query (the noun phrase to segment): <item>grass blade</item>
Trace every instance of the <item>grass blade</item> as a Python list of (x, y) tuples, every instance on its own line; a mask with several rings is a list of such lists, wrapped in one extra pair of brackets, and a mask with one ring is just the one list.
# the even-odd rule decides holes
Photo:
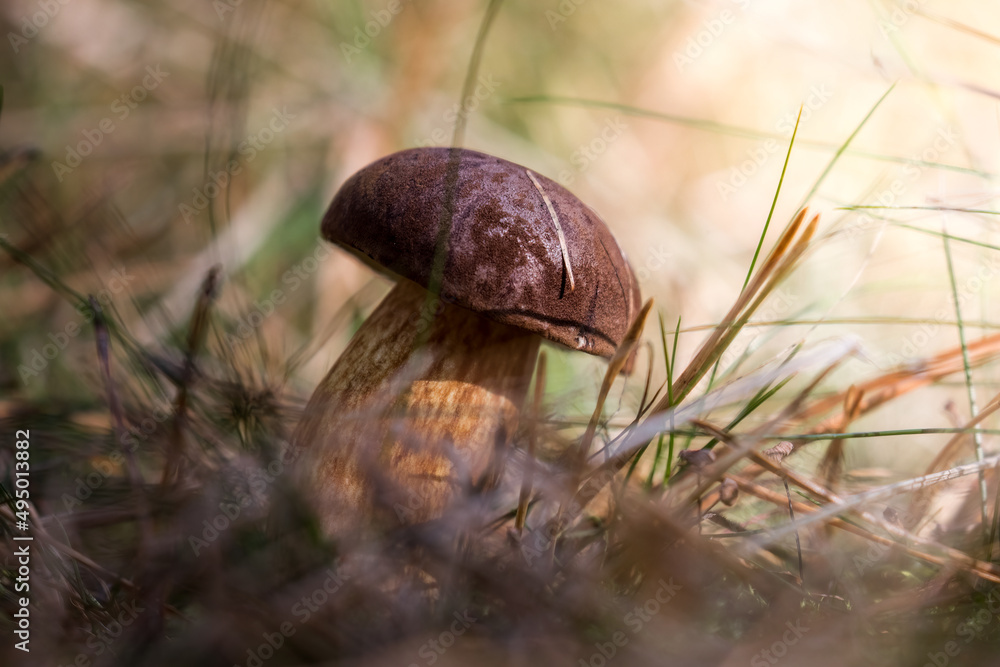
[(766, 220), (751, 262), (747, 275), (740, 290), (745, 290), (751, 278), (768, 230), (779, 197), (798, 130), (800, 124), (803, 107), (801, 105), (799, 111), (790, 141), (779, 179)]
[[(962, 356), (962, 363), (971, 418), (976, 419), (978, 412), (975, 390), (972, 380), (968, 349), (962, 315), (957, 283), (949, 239), (946, 234), (943, 238), (943, 245), (956, 316), (957, 328)], [(988, 521), (988, 496), (984, 470), (980, 468), (978, 481), (980, 496), (980, 506), (982, 519), (981, 528), (983, 532), (984, 546), (988, 539), (987, 529)], [(976, 458), (977, 462), (982, 463), (985, 457), (983, 449), (981, 434), (975, 433), (973, 437)], [(942, 233), (946, 232), (945, 226), (946, 220), (942, 223)]]
[(812, 198), (850, 144), (872, 116), (882, 103), (894, 89), (896, 84), (893, 84), (877, 101), (843, 144), (837, 150), (835, 154), (803, 200), (803, 206)]

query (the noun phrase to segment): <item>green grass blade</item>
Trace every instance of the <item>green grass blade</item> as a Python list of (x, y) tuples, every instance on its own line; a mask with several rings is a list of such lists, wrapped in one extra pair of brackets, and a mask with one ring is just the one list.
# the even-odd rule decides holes
[(803, 206), (812, 198), (850, 144), (872, 116), (882, 103), (894, 89), (896, 84), (891, 85), (873, 106), (847, 139), (837, 150), (835, 154), (803, 200), (802, 204)]
[[(668, 447), (666, 465), (664, 475), (664, 480), (669, 478), (672, 473), (673, 464), (675, 453), (675, 435), (673, 431), (673, 420), (670, 421), (671, 429), (668, 435)], [(679, 338), (681, 322), (681, 317), (679, 316), (676, 324), (672, 352), (672, 357), (674, 360), (674, 367), (676, 367), (677, 347)], [(671, 388), (667, 391), (673, 405), (675, 403), (672, 390), (673, 378), (671, 375), (668, 384)]]
[(468, 100), (473, 98), (473, 92), (476, 82), (488, 33), (501, 7), (503, 0), (491, 0), (478, 31), (472, 55), (471, 55), (462, 89), (460, 102), (461, 110), (457, 117), (453, 135), (452, 146), (456, 148), (462, 147), (469, 113), (469, 104)]
[[(442, 206), (432, 262), (427, 287), (427, 298), (425, 302), (425, 312), (432, 312), (441, 288), (447, 256), (448, 239), (450, 238), (454, 214), (453, 207), (457, 194), (460, 159), (459, 150), (452, 150), (449, 154), (445, 176), (445, 199)], [(479, 28), (467, 68), (461, 94), (460, 109), (454, 129), (452, 145), (453, 149), (459, 149), (463, 145), (467, 118), (470, 110), (468, 101), (472, 96), (472, 91), (477, 78), (487, 37), (494, 20), (504, 0), (491, 0)], [(424, 345), (428, 328), (425, 334), (415, 339), (415, 349)]]
[[(970, 365), (964, 325), (961, 312), (961, 308), (950, 243), (942, 222), (943, 243), (949, 279), (955, 308), (957, 327), (962, 355), (964, 376), (971, 418), (975, 419), (978, 413), (975, 389), (972, 382)], [(988, 499), (984, 470), (980, 469), (978, 475), (982, 521), (981, 526), (983, 533), (984, 545), (988, 539), (987, 529), (988, 519), (987, 507)], [(977, 462), (982, 463), (985, 458), (981, 434), (975, 433), (973, 438)]]
[(943, 232), (921, 228), (916, 226), (903, 223), (890, 223), (893, 227), (898, 227), (938, 237), (950, 241), (967, 244), (980, 247), (986, 249), (1000, 252), (1000, 246), (986, 243), (965, 237), (957, 236)]
[[(826, 433), (772, 434), (761, 436), (761, 440), (790, 440), (809, 441), (854, 438), (852, 439), (883, 437), (899, 437), (915, 435), (942, 434), (954, 435), (959, 434), (971, 434), (1000, 435), (1000, 429), (993, 429), (929, 427), (930, 428), (896, 429), (874, 431), (835, 433)], [(678, 433), (686, 433), (689, 431), (678, 431)]]
[[(789, 144), (777, 187), (774, 194), (769, 212), (767, 217), (746, 277), (741, 290), (747, 289), (746, 288), (752, 276), (774, 213), (787, 169), (801, 119), (803, 107), (800, 104), (800, 108)], [(713, 379), (716, 372), (713, 370)]]
[[(716, 134), (754, 140), (777, 140), (783, 142), (788, 139), (782, 133), (762, 131), (718, 122), (643, 109), (619, 103), (562, 96), (540, 95), (531, 95), (508, 98), (504, 103), (513, 104), (548, 104), (617, 111), (635, 117), (672, 123)], [(846, 154), (875, 161), (917, 166), (944, 170), (973, 175), (985, 179), (994, 178), (991, 172), (966, 167), (856, 150), (846, 150)], [(838, 151), (839, 145), (828, 142), (804, 139), (797, 140), (799, 147), (825, 151)]]
[[(669, 405), (674, 406), (673, 387), (673, 370), (676, 366), (677, 348), (680, 330), (681, 319), (679, 316), (675, 328), (672, 348), (668, 349), (665, 326), (662, 314), (658, 312), (661, 335), (661, 340), (665, 361), (667, 378), (666, 379), (666, 387)], [(647, 479), (647, 488), (652, 487), (656, 472), (659, 468), (663, 457), (664, 434), (662, 432), (658, 437), (654, 461)], [(665, 477), (669, 477), (674, 451), (674, 436), (672, 432), (668, 436), (668, 446)]]
[(917, 205), (908, 206), (906, 205), (853, 205), (838, 208), (838, 210), (880, 209), (897, 210), (916, 210), (937, 211), (992, 215), (1000, 215), (998, 211), (983, 209), (973, 209), (960, 207)]
[[(761, 388), (758, 392), (740, 411), (727, 425), (724, 430), (731, 431), (765, 402), (786, 385), (791, 380), (791, 376), (782, 380), (773, 387), (766, 386)], [(708, 449), (718, 444), (718, 440), (713, 438), (706, 444), (704, 448)]]

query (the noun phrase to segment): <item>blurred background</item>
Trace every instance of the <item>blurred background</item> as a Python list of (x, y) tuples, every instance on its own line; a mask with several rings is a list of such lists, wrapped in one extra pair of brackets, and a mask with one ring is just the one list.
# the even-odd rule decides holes
[[(0, 14), (0, 414), (4, 435), (32, 427), (33, 500), (51, 536), (35, 567), (34, 627), (53, 659), (100, 656), (92, 644), (125, 602), (152, 603), (129, 645), (153, 647), (140, 663), (107, 639), (101, 664), (177, 664), (230, 664), (277, 627), (302, 592), (326, 590), (331, 552), (264, 540), (268, 504), (252, 501), (235, 527), (208, 548), (191, 541), (248, 477), (273, 459), (312, 391), (391, 283), (318, 238), (319, 220), (342, 181), (371, 161), (408, 146), (449, 145), (466, 108), (464, 146), (518, 162), (567, 186), (608, 221), (655, 306), (636, 376), (617, 382), (605, 411), (613, 431), (636, 415), (648, 367), (654, 391), (665, 379), (664, 351), (679, 330), (675, 368), (682, 368), (737, 298), (760, 246), (756, 267), (803, 204), (821, 215), (819, 231), (798, 268), (764, 303), (718, 365), (722, 379), (751, 373), (799, 343), (850, 342), (859, 351), (824, 380), (815, 395), (834, 394), (900, 366), (917, 368), (936, 353), (996, 332), (1000, 266), (994, 195), (1000, 164), (1000, 5), (972, 0), (793, 2), (786, 0), (505, 0), (483, 45), (482, 60), (463, 106), (462, 87), (488, 2), (484, 0), (176, 0), (3, 0)], [(754, 627), (768, 647), (805, 608), (789, 567), (718, 568), (705, 545), (664, 558), (655, 500), (617, 537), (688, 588), (647, 639), (722, 658), (765, 615), (779, 628)], [(420, 594), (386, 611), (383, 573), (373, 572), (369, 599), (341, 595), (296, 647), (316, 659), (381, 650), (403, 636), (411, 659), (427, 628), (449, 627), (452, 609), (466, 608), (462, 589), (444, 601), (445, 619), (430, 619)], [(554, 608), (510, 605), (489, 625), (512, 646), (548, 639), (536, 663), (559, 665), (590, 654), (604, 607), (569, 576)], [(851, 424), (852, 431), (961, 427), (997, 393), (998, 368), (989, 362), (902, 397)], [(820, 593), (831, 632), (814, 634), (818, 664), (842, 664), (844, 646), (865, 639), (922, 653), (955, 636), (954, 627), (889, 615), (914, 642), (855, 624), (836, 604), (884, 611), (878, 585), (839, 599)], [(577, 425), (552, 437), (572, 443), (593, 410), (606, 362), (550, 346), (544, 413), (549, 424)], [(924, 471), (950, 433), (855, 438), (845, 444), (845, 479), (876, 485)], [(889, 582), (909, 596), (915, 581), (945, 583), (955, 569), (871, 568), (887, 547), (858, 564), (844, 557), (846, 580)], [(593, 578), (593, 590), (646, 596), (615, 552)], [(191, 476), (159, 495), (160, 456), (188, 436)], [(813, 376), (803, 372), (759, 412), (776, 415)], [(758, 528), (787, 516), (752, 506), (734, 517)], [(791, 467), (810, 471), (824, 449), (803, 447)], [(807, 571), (834, 550), (807, 541)], [(0, 476), (11, 479), (10, 438), (0, 445)], [(922, 587), (895, 608), (908, 611), (927, 603)], [(139, 474), (118, 451), (139, 444)], [(745, 663), (759, 647), (747, 644), (725, 664)], [(2, 603), (13, 609), (9, 568), (4, 570)], [(780, 592), (761, 595), (749, 571)], [(975, 498), (963, 528), (980, 525)], [(110, 340), (109, 366), (102, 370), (100, 348)], [(953, 462), (973, 460), (967, 446)], [(104, 314), (95, 335), (94, 307)], [(502, 655), (485, 643), (480, 655)]]
[[(679, 363), (683, 364), (740, 292), (774, 198), (799, 110), (802, 118), (763, 251), (802, 204), (822, 214), (820, 235), (803, 264), (763, 306), (724, 363), (751, 370), (794, 343), (853, 336), (863, 352), (827, 380), (836, 389), (958, 344), (955, 294), (969, 341), (995, 329), (998, 262), (993, 197), (1000, 156), (1000, 9), (984, 2), (722, 0), (715, 2), (560, 0), (506, 0), (488, 37), (469, 109), (465, 146), (519, 162), (566, 185), (607, 219), (669, 331), (680, 321)], [(116, 315), (136, 346), (161, 351), (164, 365), (178, 364), (202, 282), (212, 265), (222, 265), (215, 324), (205, 343), (241, 384), (282, 399), (280, 414), (292, 417), (390, 283), (318, 239), (318, 223), (335, 190), (353, 171), (390, 152), (419, 145), (449, 145), (459, 114), (461, 89), (486, 2), (387, 0), (321, 2), (236, 0), (6, 0), (0, 7), (0, 81), (4, 88), (0, 143), (3, 152), (0, 238), (30, 259), (34, 272), (10, 254), (0, 256), (0, 384), (7, 397), (80, 407), (80, 418), (107, 425), (92, 331), (73, 300), (91, 294)], [(964, 382), (957, 378), (862, 419), (857, 429), (950, 426), (970, 413)], [(588, 415), (604, 369), (604, 362), (553, 349), (547, 397), (566, 416)], [(848, 468), (921, 468), (946, 436), (873, 439), (847, 448)], [(658, 322), (647, 327), (655, 387), (664, 377)], [(974, 369), (982, 404), (995, 390), (996, 368)], [(636, 404), (641, 378), (625, 389), (626, 404)], [(944, 231), (951, 235), (952, 272), (948, 268)]]

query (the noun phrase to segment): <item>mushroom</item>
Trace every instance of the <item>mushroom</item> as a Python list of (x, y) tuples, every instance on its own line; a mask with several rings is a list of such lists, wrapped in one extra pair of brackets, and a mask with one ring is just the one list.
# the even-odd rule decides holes
[(611, 357), (622, 340), (640, 303), (637, 281), (620, 247), (600, 217), (562, 186), (519, 165), (474, 150), (419, 147), (389, 155), (355, 173), (339, 190), (322, 221), (321, 235), (398, 281), (359, 329), (309, 401), (292, 440), (299, 453), (301, 481), (313, 499), (323, 531), (333, 533), (357, 520), (413, 524), (440, 516), (449, 503), (471, 488), (489, 488), (496, 484), (517, 423), (542, 338), (592, 354)]

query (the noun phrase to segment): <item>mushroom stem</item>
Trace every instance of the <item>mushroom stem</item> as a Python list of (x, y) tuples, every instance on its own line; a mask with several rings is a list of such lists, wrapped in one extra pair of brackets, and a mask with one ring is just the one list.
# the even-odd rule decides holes
[(311, 397), (292, 441), (303, 453), (303, 482), (315, 501), (322, 527), (328, 534), (344, 529), (357, 519), (410, 524), (438, 517), (450, 501), (472, 487), (489, 487), (497, 482), (506, 450), (515, 431), (541, 339), (528, 331), (491, 320), (465, 309), (429, 298), (427, 290), (403, 278), (367, 319)]

